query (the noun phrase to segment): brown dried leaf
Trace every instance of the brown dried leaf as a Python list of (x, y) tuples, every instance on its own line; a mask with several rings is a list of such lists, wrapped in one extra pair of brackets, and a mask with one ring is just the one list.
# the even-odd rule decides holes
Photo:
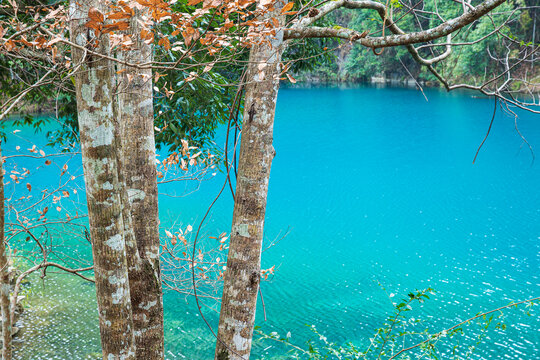
[(238, 3), (240, 8), (244, 8), (248, 6), (254, 2), (251, 0), (239, 0)]
[(287, 73), (286, 75), (290, 82), (294, 84), (295, 83), (298, 81), (291, 75)]
[(204, 69), (203, 68), (203, 73), (210, 71), (213, 67), (215, 63), (211, 63), (207, 65), (206, 65)]
[(97, 9), (93, 7), (91, 8), (90, 8), (88, 12), (88, 16), (91, 22), (102, 23), (104, 22), (104, 15)]
[(124, 19), (128, 19), (132, 17), (131, 13), (123, 12), (117, 12), (108, 16), (109, 19), (115, 20)]
[(182, 32), (186, 46), (189, 46), (193, 39), (197, 33), (197, 30), (191, 27), (187, 27), (185, 31)]
[(291, 10), (293, 7), (294, 6), (294, 2), (289, 2), (289, 3), (285, 5), (281, 11), (282, 14), (287, 12)]
[(152, 3), (148, 2), (149, 1), (139, 0), (134, 0), (141, 5), (149, 7), (150, 6), (152, 6)]
[(14, 50), (12, 49), (16, 48), (16, 46), (15, 42), (12, 40), (8, 40), (4, 45), (5, 49), (9, 51)]
[(171, 46), (168, 37), (163, 37), (159, 40), (158, 45), (165, 46), (163, 47), (167, 50), (170, 50)]
[(103, 33), (108, 33), (114, 31), (118, 31), (127, 30), (129, 27), (129, 22), (125, 21), (121, 21), (123, 22), (117, 22), (112, 24), (108, 24), (104, 26), (103, 31)]
[(89, 21), (84, 25), (87, 27), (96, 31), (96, 32), (100, 32), (102, 27), (102, 24), (94, 21)]
[(154, 37), (154, 36), (153, 32), (149, 31), (145, 29), (142, 29), (140, 33), (140, 35), (141, 39), (150, 41), (151, 42), (153, 41)]
[(21, 40), (17, 41), (27, 46), (32, 47), (33, 47), (34, 44), (31, 43), (27, 41), (25, 37), (21, 37)]

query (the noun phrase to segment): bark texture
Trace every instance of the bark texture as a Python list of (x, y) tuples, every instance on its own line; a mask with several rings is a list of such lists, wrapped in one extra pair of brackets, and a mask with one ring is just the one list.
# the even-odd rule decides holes
[[(135, 353), (129, 283), (127, 266), (121, 196), (122, 188), (118, 178), (118, 166), (117, 157), (119, 140), (115, 134), (115, 121), (113, 109), (114, 87), (114, 68), (110, 61), (90, 56), (80, 49), (72, 48), (72, 56), (75, 66), (81, 65), (75, 77), (78, 116), (92, 246), (103, 358), (109, 360), (120, 360), (135, 359)], [(88, 12), (90, 8), (96, 8), (105, 14), (104, 3), (96, 0), (76, 1), (70, 3), (71, 28), (70, 32), (71, 40), (77, 44), (106, 55), (110, 53), (107, 35), (94, 39), (94, 31), (87, 28), (85, 24), (88, 20)]]
[[(135, 240), (133, 244), (128, 243), (128, 259), (132, 309), (135, 333), (137, 359), (164, 359), (163, 308), (159, 256), (159, 223), (157, 177), (154, 132), (152, 74), (151, 69), (143, 70), (130, 67), (122, 67), (122, 71), (119, 80), (119, 114), (122, 144), (122, 176), (126, 186), (129, 202), (125, 206), (130, 208), (130, 220), (133, 225)], [(135, 16), (131, 18), (129, 31), (135, 44), (131, 50), (122, 52), (118, 55), (130, 63), (146, 63), (152, 61), (152, 47), (140, 39), (140, 26), (137, 21), (140, 15), (138, 10)]]
[(11, 360), (12, 356), (11, 346), (12, 338), (12, 328), (9, 293), (10, 292), (9, 269), (9, 264), (7, 251), (7, 247), (5, 243), (5, 236), (4, 232), (5, 222), (4, 191), (3, 175), (4, 171), (3, 166), (2, 152), (0, 146), (0, 287), (0, 303), (2, 319), (2, 337), (3, 341), (2, 348), (2, 360)]
[[(260, 265), (264, 224), (270, 169), (275, 152), (272, 144), (274, 116), (279, 84), (281, 55), (283, 50), (283, 31), (278, 31), (275, 37), (270, 37), (260, 44), (252, 47), (246, 77), (244, 108), (240, 154), (230, 244), (225, 275), (215, 356), (216, 360), (237, 359), (249, 359), (251, 347), (260, 277)], [(280, 14), (283, 3), (277, 3), (276, 10), (266, 15), (270, 17), (277, 17), (282, 25), (285, 19)]]

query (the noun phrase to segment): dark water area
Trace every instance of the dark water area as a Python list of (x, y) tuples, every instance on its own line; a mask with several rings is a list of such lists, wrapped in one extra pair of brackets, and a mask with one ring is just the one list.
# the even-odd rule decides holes
[[(289, 235), (263, 254), (263, 269), (276, 265), (276, 275), (262, 283), (267, 319), (265, 323), (260, 305), (256, 323), (266, 332), (291, 333), (291, 342), (303, 346), (308, 338), (318, 339), (306, 325), (315, 325), (319, 332), (335, 343), (352, 342), (362, 348), (392, 310), (392, 303), (414, 289), (433, 288), (437, 292), (425, 305), (413, 305), (412, 317), (425, 320), (424, 326), (435, 332), (486, 310), (540, 295), (540, 166), (517, 133), (515, 119), (498, 109), (490, 134), (473, 165), (472, 160), (487, 131), (493, 111), (493, 99), (472, 98), (470, 94), (426, 90), (427, 102), (422, 93), (414, 89), (359, 87), (324, 87), (316, 88), (283, 88), (279, 95), (274, 133), (276, 155), (272, 168), (264, 238), (269, 242), (289, 230)], [(29, 312), (25, 319), (29, 328), (35, 323), (38, 329), (26, 331), (21, 339), (28, 343), (18, 350), (16, 359), (77, 359), (99, 350), (97, 323), (93, 288), (64, 275), (35, 288), (28, 301), (31, 305), (59, 303), (45, 321), (36, 320), (49, 312)], [(211, 359), (215, 341), (198, 314), (193, 300), (168, 291), (165, 295), (166, 359)], [(506, 331), (492, 328), (471, 359), (540, 359), (540, 322), (537, 309), (529, 317), (516, 308), (505, 313)], [(196, 225), (223, 184), (222, 173), (196, 186), (198, 191), (183, 197), (160, 196), (160, 214), (164, 228), (173, 223)], [(215, 205), (203, 231), (209, 233), (229, 232), (232, 213), (232, 196), (226, 192)], [(520, 111), (516, 124), (535, 152), (540, 148), (540, 117)], [(253, 358), (287, 358), (281, 346), (266, 342), (256, 342)], [(160, 193), (187, 193), (193, 185), (162, 186)], [(461, 340), (465, 347), (472, 344), (479, 328), (472, 325)], [(217, 329), (217, 314), (207, 311), (208, 320)], [(28, 133), (36, 142), (43, 135)]]

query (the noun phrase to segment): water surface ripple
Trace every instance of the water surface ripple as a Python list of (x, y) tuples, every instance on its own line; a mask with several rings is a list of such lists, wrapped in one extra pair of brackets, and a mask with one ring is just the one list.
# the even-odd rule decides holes
[[(305, 325), (313, 325), (331, 341), (340, 343), (348, 340), (363, 347), (391, 310), (390, 300), (377, 282), (399, 298), (411, 290), (432, 287), (438, 293), (422, 307), (415, 307), (412, 316), (426, 320), (426, 327), (436, 331), (485, 310), (540, 295), (540, 191), (540, 168), (514, 129), (514, 120), (498, 111), (491, 133), (473, 166), (472, 160), (491, 120), (493, 100), (473, 98), (469, 95), (427, 90), (428, 103), (420, 92), (408, 89), (337, 88), (282, 89), (279, 96), (275, 127), (275, 147), (277, 154), (272, 167), (265, 232), (269, 241), (290, 226), (292, 231), (279, 245), (264, 253), (263, 267), (277, 266), (275, 278), (262, 284), (268, 322), (259, 311), (257, 322), (265, 331), (292, 332), (291, 341), (301, 345), (313, 335)], [(193, 302), (169, 292), (165, 295), (167, 359), (211, 359), (214, 340), (198, 316)], [(507, 331), (493, 329), (471, 359), (540, 359), (540, 321), (537, 310), (530, 318), (513, 309), (506, 316)], [(192, 224), (200, 218), (223, 181), (219, 178), (203, 184), (198, 192), (188, 197), (160, 199), (164, 226), (168, 217)], [(207, 232), (229, 231), (232, 205), (231, 194), (226, 194), (217, 204), (205, 228)], [(518, 127), (537, 152), (540, 147), (540, 118), (521, 112)], [(267, 357), (286, 358), (279, 347), (256, 343), (254, 358)], [(77, 348), (80, 337), (97, 335), (74, 322), (69, 346)], [(466, 336), (472, 341), (476, 330), (473, 326)], [(218, 315), (209, 313), (209, 319), (215, 326)], [(68, 292), (65, 296), (79, 296)]]

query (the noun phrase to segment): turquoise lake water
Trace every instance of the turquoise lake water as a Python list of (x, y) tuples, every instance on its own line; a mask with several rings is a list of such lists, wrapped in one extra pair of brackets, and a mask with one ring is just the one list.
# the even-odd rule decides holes
[[(516, 132), (513, 118), (498, 111), (490, 134), (473, 165), (474, 155), (488, 128), (493, 110), (493, 100), (474, 98), (467, 94), (426, 90), (427, 102), (421, 92), (411, 89), (362, 87), (336, 88), (285, 88), (280, 90), (274, 133), (276, 154), (271, 174), (265, 233), (270, 241), (289, 229), (288, 236), (263, 254), (263, 269), (276, 265), (276, 276), (262, 284), (267, 318), (259, 310), (257, 322), (267, 332), (291, 333), (291, 342), (304, 346), (307, 339), (314, 338), (307, 325), (313, 325), (331, 341), (339, 343), (350, 341), (363, 347), (393, 309), (386, 293), (394, 293), (398, 299), (414, 289), (434, 288), (437, 294), (423, 306), (413, 305), (412, 317), (425, 319), (427, 328), (437, 331), (475, 314), (518, 300), (540, 296), (540, 166)], [(93, 288), (67, 276), (59, 276), (34, 286), (28, 300), (29, 310), (23, 319), (27, 327), (20, 340), (26, 343), (17, 350), (17, 359), (83, 359), (87, 354), (100, 351)], [(215, 341), (198, 314), (193, 300), (170, 292), (165, 295), (167, 359), (211, 359)], [(540, 359), (540, 320), (537, 309), (530, 317), (516, 309), (506, 313), (506, 331), (491, 329), (471, 359)], [(160, 201), (162, 224), (167, 227), (172, 221), (196, 225), (223, 184), (223, 175), (200, 184), (198, 192), (182, 197), (161, 196)], [(204, 227), (206, 233), (229, 232), (232, 213), (232, 197), (225, 191)], [(533, 148), (540, 155), (540, 116), (519, 112), (518, 126)], [(255, 344), (253, 357), (286, 358), (281, 347), (268, 342)], [(182, 185), (162, 188), (160, 192), (186, 192)], [(467, 346), (477, 330), (474, 326), (461, 341)], [(217, 328), (217, 313), (206, 312), (209, 321)], [(25, 130), (25, 135), (40, 143), (40, 136)], [(7, 147), (14, 146), (16, 141), (8, 140)]]

